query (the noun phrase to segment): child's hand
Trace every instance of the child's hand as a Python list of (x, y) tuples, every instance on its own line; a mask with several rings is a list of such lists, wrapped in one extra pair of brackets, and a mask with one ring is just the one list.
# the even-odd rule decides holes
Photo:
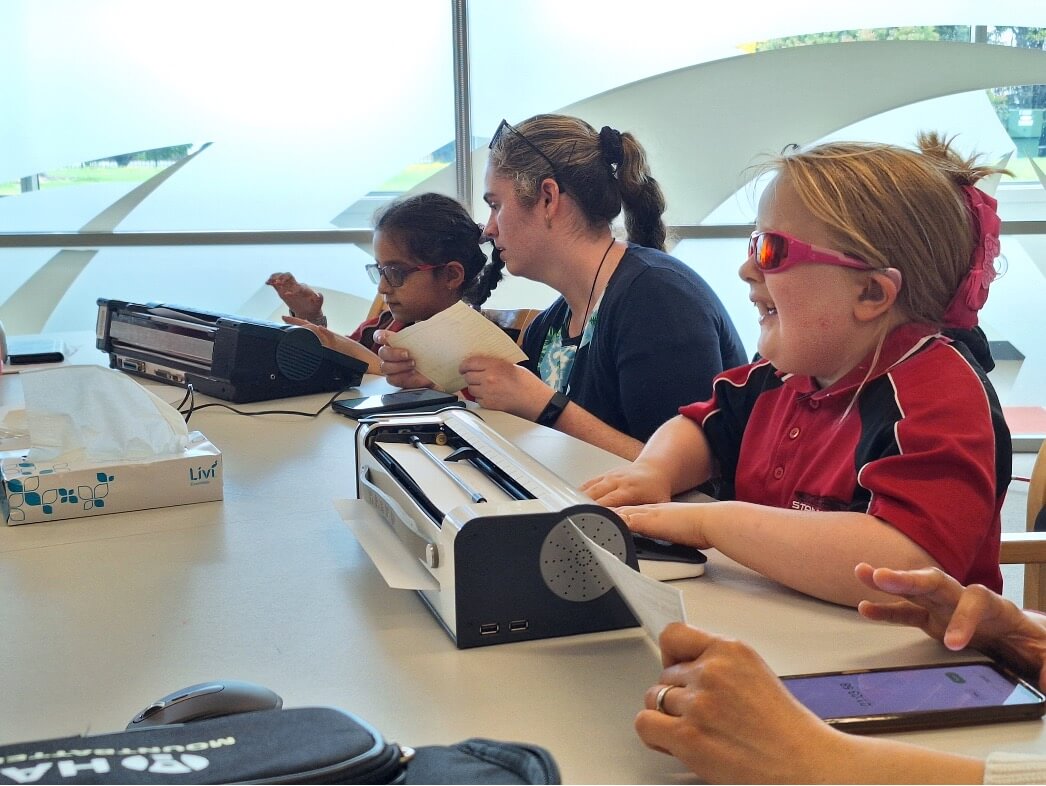
[(630, 465), (605, 473), (586, 482), (580, 487), (581, 491), (589, 495), (598, 504), (609, 506), (632, 505), (666, 502), (671, 501), (671, 489), (663, 473), (656, 468), (641, 461), (637, 461)]
[(664, 540), (701, 549), (713, 547), (702, 531), (703, 518), (701, 513), (710, 509), (715, 503), (671, 503), (664, 503), (614, 508), (631, 531), (651, 538)]
[(368, 364), (367, 373), (378, 374), (380, 361), (376, 354), (369, 350), (361, 344), (350, 338), (337, 333), (325, 327), (313, 324), (297, 317), (283, 316), (282, 318), (285, 323), (306, 328), (318, 337), (322, 346), (340, 353), (360, 360)]
[(419, 388), (435, 388), (435, 383), (416, 370), (415, 363), (408, 350), (391, 346), (387, 342), (390, 331), (378, 330), (374, 332), (373, 340), (378, 347), (377, 354), (380, 359), (379, 373), (384, 374), (387, 380), (391, 384), (404, 389)]
[(325, 327), (319, 326), (299, 317), (284, 315), (282, 318), (283, 322), (292, 325), (306, 328), (315, 334), (319, 339), (322, 346), (341, 351), (338, 345), (338, 340), (344, 338)]
[(281, 299), (295, 316), (311, 322), (322, 314), (323, 295), (307, 285), (299, 283), (290, 272), (274, 273), (267, 279), (266, 284), (272, 286)]

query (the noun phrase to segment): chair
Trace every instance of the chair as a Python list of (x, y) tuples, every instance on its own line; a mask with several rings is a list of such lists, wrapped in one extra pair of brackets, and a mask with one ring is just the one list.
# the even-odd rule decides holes
[(1035, 523), (1046, 507), (1046, 442), (1044, 442), (1036, 457), (1030, 479), (1027, 502), (1026, 531), (1017, 533), (1003, 533), (1000, 556), (1000, 564), (1025, 564), (1023, 605), (1027, 608), (1046, 610), (1046, 532), (1036, 531)]
[(385, 306), (383, 297), (380, 293), (375, 295), (368, 312), (365, 317), (365, 321), (369, 321), (379, 316), (384, 309)]
[(482, 314), (508, 334), (518, 345), (522, 344), (524, 332), (529, 325), (541, 311), (537, 309), (527, 309), (481, 309)]
[[(541, 311), (538, 309), (481, 309), (481, 313), (492, 322), (497, 325), (520, 346), (526, 328)], [(375, 297), (366, 316), (367, 321), (376, 317), (384, 310), (384, 297), (379, 293)]]

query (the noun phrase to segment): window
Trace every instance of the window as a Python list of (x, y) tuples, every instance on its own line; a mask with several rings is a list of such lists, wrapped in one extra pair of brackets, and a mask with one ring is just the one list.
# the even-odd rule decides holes
[[(38, 247), (12, 240), (0, 247), (0, 317), (12, 332), (89, 329), (98, 297), (175, 302), (269, 318), (283, 310), (263, 281), (274, 270), (291, 270), (340, 302), (332, 324), (350, 330), (375, 293), (363, 272), (371, 214), (384, 201), (413, 187), (455, 193), (452, 5), (421, 0), (348, 3), (318, 0), (275, 5), (192, 0), (169, 9), (124, 0), (25, 0), (0, 4), (0, 42), (8, 77), (0, 85), (0, 232), (245, 232), (244, 242), (217, 245)], [(563, 111), (637, 133), (670, 200), (667, 219), (684, 239), (674, 251), (715, 284), (751, 350), (755, 325), (743, 286), (735, 276), (759, 188), (745, 182), (747, 165), (789, 143), (845, 136), (911, 143), (917, 130), (931, 127), (959, 134), (961, 145), (1007, 163), (1016, 176), (998, 187), (1002, 215), (1010, 229), (1002, 245), (1010, 266), (982, 314), (989, 338), (1008, 342), (1026, 356), (1019, 373), (998, 387), (1008, 401), (1039, 404), (1046, 386), (1046, 354), (1036, 351), (1046, 327), (1034, 296), (1043, 292), (1046, 159), (1041, 154), (1046, 96), (1043, 38), (1046, 19), (1036, 2), (876, 3), (874, 7), (815, 0), (798, 9), (768, 3), (723, 9), (712, 19), (699, 4), (535, 1), (528, 3), (472, 3), (467, 6), (472, 130), (478, 174), (486, 141), (503, 116), (514, 122), (538, 112)], [(514, 279), (497, 288), (491, 306), (545, 305), (553, 294), (542, 286)], [(360, 229), (345, 244), (289, 242), (252, 232), (305, 232)], [(999, 19), (1021, 23), (1021, 27), (970, 27)], [(973, 35), (998, 45), (974, 48), (965, 43)], [(477, 195), (472, 210), (481, 221), (485, 211)]]

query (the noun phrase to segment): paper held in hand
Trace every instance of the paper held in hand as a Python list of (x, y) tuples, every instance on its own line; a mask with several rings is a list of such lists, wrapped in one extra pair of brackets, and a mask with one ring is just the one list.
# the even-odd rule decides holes
[(681, 590), (635, 571), (609, 551), (598, 544), (571, 521), (576, 536), (587, 548), (606, 574), (608, 581), (616, 587), (626, 604), (637, 618), (655, 646), (659, 644), (660, 633), (670, 622), (687, 622), (685, 607)]
[(430, 318), (389, 335), (388, 343), (392, 346), (407, 349), (414, 360), (416, 369), (445, 391), (454, 392), (466, 387), (466, 381), (458, 371), (461, 362), (469, 356), (480, 355), (497, 358), (516, 363), (526, 359), (526, 355), (506, 333), (476, 310), (461, 301)]

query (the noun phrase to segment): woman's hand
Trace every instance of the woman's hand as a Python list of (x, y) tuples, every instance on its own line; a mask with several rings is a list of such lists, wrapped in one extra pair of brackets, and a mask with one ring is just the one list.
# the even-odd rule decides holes
[[(659, 683), (645, 691), (645, 709), (635, 717), (635, 730), (648, 747), (676, 756), (703, 779), (712, 782), (764, 783), (769, 782), (809, 783), (822, 782), (844, 782), (856, 776), (846, 770), (850, 763), (841, 733), (831, 729), (794, 699), (752, 647), (674, 622), (665, 629), (660, 638), (664, 668)], [(663, 695), (661, 712), (656, 709), (657, 695), (666, 686), (674, 686)]]
[(984, 762), (969, 757), (946, 754), (895, 741), (842, 733), (828, 726), (796, 700), (750, 646), (676, 623), (667, 627), (660, 638), (664, 668), (659, 683), (645, 691), (645, 708), (635, 719), (635, 728), (647, 746), (674, 755), (707, 782), (756, 783), (982, 783)]
[(459, 371), (466, 379), (470, 396), (484, 408), (503, 411), (531, 420), (535, 420), (553, 395), (553, 390), (529, 370), (500, 359), (477, 355), (466, 358), (459, 367)]
[(962, 586), (958, 581), (936, 568), (902, 571), (879, 568), (861, 562), (855, 569), (856, 577), (869, 587), (896, 595), (900, 599), (892, 602), (862, 601), (858, 607), (859, 613), (868, 619), (917, 626), (950, 649), (959, 650), (969, 646), (991, 655), (1022, 672), (1035, 675), (1041, 687), (1046, 688), (1046, 618), (1034, 612), (1024, 612), (1011, 602), (981, 585)]
[(416, 370), (415, 363), (408, 350), (391, 346), (387, 343), (390, 332), (385, 330), (376, 330), (373, 336), (373, 340), (378, 347), (377, 354), (380, 360), (379, 373), (385, 374), (387, 381), (391, 384), (404, 389), (415, 388), (432, 388), (436, 386), (434, 382)]

